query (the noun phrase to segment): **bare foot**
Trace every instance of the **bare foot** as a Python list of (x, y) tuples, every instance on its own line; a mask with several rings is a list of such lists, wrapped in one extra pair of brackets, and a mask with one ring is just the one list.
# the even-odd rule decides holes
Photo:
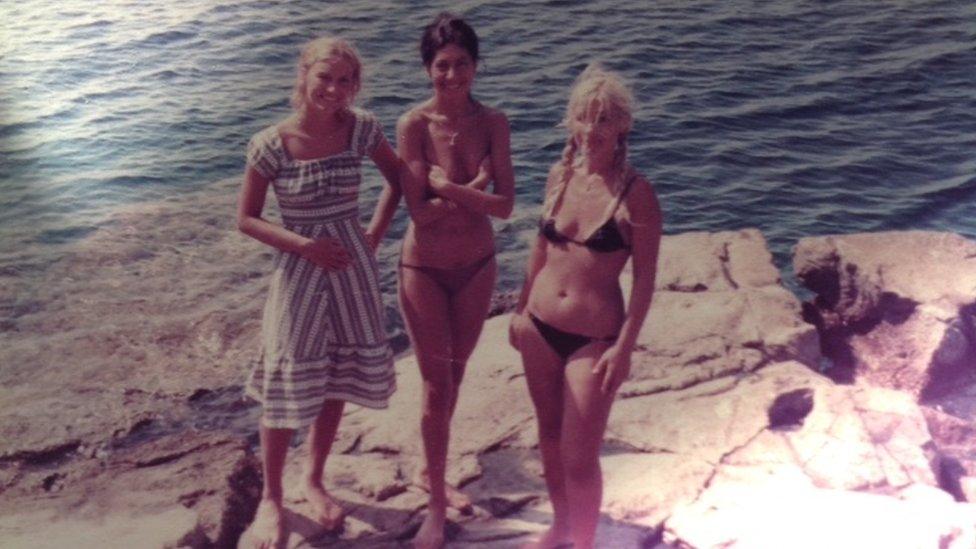
[(285, 547), (287, 538), (284, 526), (284, 517), (281, 503), (268, 499), (262, 499), (258, 506), (254, 520), (250, 527), (254, 543), (253, 547), (260, 549), (279, 549)]
[(444, 543), (444, 531), (446, 516), (444, 511), (437, 512), (428, 510), (428, 513), (412, 541), (412, 545), (414, 549), (439, 549), (443, 547)]
[[(457, 510), (463, 514), (468, 515), (473, 512), (473, 505), (471, 499), (457, 488), (449, 484), (445, 483), (445, 494), (448, 506)], [(425, 492), (429, 493), (430, 489), (429, 477), (426, 471), (421, 471), (415, 479), (414, 483)]]
[(545, 533), (526, 544), (520, 549), (563, 549), (572, 548), (573, 544), (570, 539), (569, 534), (561, 529), (551, 526)]
[(313, 518), (323, 526), (328, 531), (333, 531), (342, 526), (345, 516), (345, 509), (332, 497), (325, 490), (320, 481), (315, 481), (307, 480), (304, 489), (304, 493), (307, 500), (311, 505), (315, 514)]

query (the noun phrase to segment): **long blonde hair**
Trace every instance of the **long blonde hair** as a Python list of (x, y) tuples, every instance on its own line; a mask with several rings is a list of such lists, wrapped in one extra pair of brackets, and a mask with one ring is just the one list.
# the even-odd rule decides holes
[[(624, 173), (627, 167), (627, 138), (632, 127), (633, 95), (621, 76), (604, 68), (599, 63), (590, 63), (579, 76), (572, 87), (566, 109), (566, 113), (561, 125), (568, 128), (575, 117), (590, 108), (592, 104), (596, 103), (598, 115), (604, 113), (622, 123), (624, 130), (619, 135), (613, 163), (614, 195), (619, 194), (626, 179)], [(544, 210), (548, 211), (554, 204), (554, 199), (559, 196), (571, 177), (579, 145), (572, 131), (570, 131), (559, 162), (560, 180), (550, 191), (545, 198)]]
[(308, 42), (302, 47), (297, 66), (297, 75), (290, 102), (293, 108), (297, 111), (304, 107), (308, 71), (310, 67), (319, 61), (332, 58), (339, 58), (349, 63), (353, 70), (353, 75), (355, 90), (357, 94), (361, 87), (362, 65), (358, 52), (350, 43), (340, 38), (332, 37), (319, 37)]

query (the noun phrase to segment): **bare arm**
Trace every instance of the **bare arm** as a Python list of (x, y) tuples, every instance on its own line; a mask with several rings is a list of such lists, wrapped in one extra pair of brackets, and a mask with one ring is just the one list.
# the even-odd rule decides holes
[(515, 313), (519, 315), (523, 313), (535, 279), (537, 275), (545, 263), (546, 257), (546, 243), (542, 237), (538, 235), (529, 254), (524, 282), (519, 297)]
[(662, 216), (657, 198), (652, 188), (643, 178), (638, 178), (627, 198), (632, 236), (632, 251), (633, 283), (627, 313), (616, 344), (628, 353), (632, 351), (652, 301), (657, 271), (657, 263), (662, 231)]
[[(452, 182), (459, 185), (463, 185), (483, 192), (488, 186), (493, 178), (492, 171), (492, 160), (491, 155), (486, 155), (479, 165), (478, 171), (472, 180), (464, 183), (456, 182)], [(452, 183), (444, 169), (437, 165), (432, 165), (427, 176), (433, 188), (436, 179), (436, 185), (444, 185)]]
[(352, 260), (339, 241), (328, 237), (314, 240), (293, 232), (280, 225), (268, 221), (261, 217), (270, 181), (249, 165), (245, 172), (244, 181), (238, 201), (237, 222), (239, 230), (247, 235), (284, 252), (299, 254), (326, 270), (335, 270), (343, 268)]
[(606, 393), (614, 393), (629, 375), (631, 354), (651, 304), (655, 283), (662, 228), (662, 217), (659, 204), (652, 188), (646, 180), (639, 178), (627, 197), (627, 205), (632, 242), (633, 283), (628, 307), (622, 327), (615, 343), (607, 349), (594, 366), (593, 371), (595, 375), (602, 375), (602, 390)]
[(490, 193), (472, 184), (455, 185), (441, 178), (432, 178), (430, 182), (435, 192), (440, 196), (455, 202), (459, 205), (476, 212), (504, 219), (509, 217), (514, 205), (514, 173), (511, 160), (510, 137), (510, 127), (507, 119), (503, 113), (494, 113), (489, 117), (491, 171), (494, 179), (494, 192)]
[(479, 165), (479, 169), (475, 177), (470, 182), (466, 183), (466, 186), (479, 190), (484, 191), (492, 180), (493, 176), (492, 160), (491, 155), (487, 155)]
[(386, 233), (403, 194), (399, 179), (401, 170), (401, 162), (386, 139), (382, 137), (379, 143), (370, 156), (388, 183), (383, 189), (366, 232), (368, 241), (374, 252)]
[(455, 209), (457, 205), (443, 198), (426, 196), (429, 166), (423, 154), (422, 146), (423, 140), (423, 127), (409, 111), (401, 117), (397, 125), (397, 148), (401, 161), (399, 182), (412, 220), (416, 225), (426, 225), (443, 217)]
[(532, 247), (528, 260), (525, 277), (516, 308), (512, 315), (509, 327), (509, 342), (512, 347), (519, 350), (519, 341), (517, 324), (525, 320), (524, 315), (526, 305), (536, 277), (545, 263), (546, 255), (546, 243), (540, 235), (536, 239)]

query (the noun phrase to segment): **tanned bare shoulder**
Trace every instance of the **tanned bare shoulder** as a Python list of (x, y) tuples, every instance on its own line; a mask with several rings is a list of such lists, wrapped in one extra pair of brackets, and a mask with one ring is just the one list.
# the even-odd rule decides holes
[(407, 131), (415, 128), (419, 125), (425, 123), (427, 119), (425, 112), (425, 105), (421, 104), (413, 107), (402, 114), (398, 120), (397, 125), (398, 130)]
[(492, 127), (507, 128), (509, 123), (506, 115), (501, 110), (482, 104), (481, 105), (484, 110), (484, 116), (486, 120)]
[(661, 211), (657, 196), (653, 186), (648, 179), (638, 172), (633, 180), (625, 201), (628, 217), (635, 222), (639, 221), (644, 222), (653, 221), (660, 222), (661, 218)]

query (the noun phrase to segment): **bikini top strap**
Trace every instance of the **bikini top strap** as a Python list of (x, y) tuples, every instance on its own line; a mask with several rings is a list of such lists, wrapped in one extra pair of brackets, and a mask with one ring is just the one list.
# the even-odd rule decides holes
[(614, 197), (608, 206), (607, 213), (603, 216), (602, 221), (593, 232), (594, 233), (609, 222), (613, 218), (621, 203), (628, 193), (631, 187), (633, 182), (637, 177), (637, 171), (628, 165), (626, 169), (626, 177), (624, 185), (620, 192)]
[(628, 164), (627, 169), (626, 180), (621, 191), (615, 199), (615, 204), (612, 212), (615, 213), (619, 206), (626, 197), (638, 176), (637, 170)]
[(556, 190), (556, 193), (551, 202), (548, 208), (544, 213), (543, 217), (547, 219), (552, 219), (555, 213), (556, 208), (561, 202), (568, 186), (568, 180), (566, 177), (566, 170), (571, 170), (571, 167), (566, 167), (560, 175), (561, 183), (560, 181), (559, 186)]

